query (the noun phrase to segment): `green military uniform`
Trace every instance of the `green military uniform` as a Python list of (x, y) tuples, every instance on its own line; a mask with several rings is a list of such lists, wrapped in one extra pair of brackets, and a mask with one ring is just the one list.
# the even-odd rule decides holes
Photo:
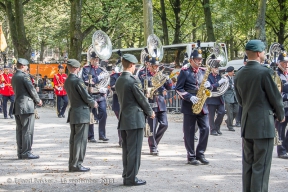
[[(284, 117), (282, 98), (278, 90), (276, 85), (273, 81), (271, 74), (271, 69), (262, 66), (259, 62), (253, 60), (247, 62), (246, 66), (237, 73), (235, 79), (235, 90), (237, 99), (239, 103), (243, 108), (241, 123), (241, 135), (243, 138), (243, 155), (242, 159), (243, 169), (242, 177), (243, 185), (243, 191), (268, 191), (268, 184), (272, 158), (273, 146), (273, 139), (275, 135), (274, 116), (281, 121)], [(246, 46), (246, 50), (257, 52), (261, 52), (264, 51), (265, 45), (259, 40), (250, 40)]]
[[(140, 80), (134, 76), (129, 72), (124, 71), (118, 79), (117, 79), (115, 88), (117, 93), (120, 106), (119, 119), (118, 127), (121, 131), (121, 136), (123, 141), (122, 146), (123, 173), (122, 174), (124, 185), (134, 185), (137, 180), (136, 176), (138, 172), (140, 165), (142, 144), (143, 138), (143, 130), (145, 126), (145, 115), (152, 116), (153, 112), (149, 104), (147, 99), (144, 95), (142, 90), (142, 86)], [(123, 59), (126, 56), (131, 54), (124, 54)], [(126, 57), (128, 61), (129, 58)]]
[[(34, 125), (35, 117), (34, 112), (35, 108), (35, 104), (39, 104), (40, 99), (34, 87), (28, 74), (23, 71), (18, 69), (12, 78), (12, 86), (15, 93), (15, 101), (13, 111), (14, 116), (15, 114), (16, 125), (16, 129), (17, 151), (18, 159), (35, 159), (40, 157), (32, 154), (31, 153), (33, 141)], [(24, 65), (28, 65), (30, 63), (25, 59), (21, 59), (21, 58), (17, 61)]]
[[(70, 103), (70, 109), (69, 109), (67, 122), (70, 123), (70, 129), (71, 129), (69, 145), (69, 171), (87, 171), (90, 169), (81, 169), (83, 168), (82, 164), (84, 159), (87, 143), (88, 131), (90, 119), (90, 108), (88, 107), (94, 108), (95, 103), (92, 97), (88, 94), (87, 89), (83, 82), (81, 78), (80, 78), (74, 74), (70, 74), (66, 80), (64, 86), (68, 96)], [(67, 61), (67, 65), (70, 65), (74, 67), (80, 67), (80, 63), (77, 60), (71, 59)]]

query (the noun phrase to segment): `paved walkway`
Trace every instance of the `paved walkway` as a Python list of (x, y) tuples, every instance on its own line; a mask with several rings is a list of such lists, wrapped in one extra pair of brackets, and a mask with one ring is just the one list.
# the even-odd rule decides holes
[[(116, 130), (117, 120), (112, 113), (108, 116), (107, 123), (107, 137), (111, 140), (107, 143), (88, 143), (85, 159), (83, 165), (91, 168), (91, 171), (86, 173), (72, 173), (68, 172), (68, 146), (70, 130), (65, 118), (60, 120), (56, 115), (55, 109), (49, 108), (38, 109), (41, 118), (35, 121), (35, 128), (33, 150), (34, 154), (40, 155), (40, 159), (36, 160), (18, 160), (16, 154), (15, 121), (11, 119), (3, 119), (2, 113), (0, 116), (0, 191), (188, 191), (231, 192), (229, 191), (241, 192), (241, 147), (240, 128), (236, 128), (236, 132), (231, 132), (226, 129), (224, 124), (222, 127), (223, 136), (210, 136), (206, 153), (206, 158), (210, 161), (209, 165), (192, 166), (186, 164), (186, 152), (183, 141), (182, 124), (182, 115), (169, 115), (169, 127), (159, 146), (160, 156), (150, 156), (146, 137), (143, 142), (142, 160), (138, 177), (147, 181), (146, 186), (128, 187), (123, 186), (121, 175), (122, 171), (121, 150), (118, 145), (117, 131)], [(288, 176), (288, 161), (277, 158), (275, 149), (273, 155), (272, 167), (270, 176), (269, 191), (278, 192), (287, 191), (288, 186), (287, 182)], [(98, 138), (98, 126), (95, 127), (95, 137)]]

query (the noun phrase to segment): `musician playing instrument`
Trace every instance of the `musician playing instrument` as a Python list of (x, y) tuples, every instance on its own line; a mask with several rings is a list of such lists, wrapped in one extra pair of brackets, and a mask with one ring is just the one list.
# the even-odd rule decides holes
[[(82, 78), (85, 83), (86, 86), (93, 87), (97, 84), (104, 78), (105, 78), (105, 74), (100, 73), (104, 70), (103, 69), (99, 67), (100, 59), (98, 55), (93, 51), (90, 56), (90, 64), (92, 65), (84, 66), (83, 69), (82, 74)], [(99, 130), (99, 140), (106, 141), (110, 140), (106, 137), (106, 126), (107, 114), (106, 109), (107, 105), (106, 102), (106, 98), (107, 88), (101, 87), (98, 93), (90, 93), (94, 99), (98, 104), (98, 110)], [(96, 141), (94, 137), (94, 124), (90, 124), (89, 126), (88, 141), (91, 142), (95, 143)], [(89, 74), (91, 78), (89, 82)]]
[[(198, 89), (203, 82), (205, 88), (213, 89), (209, 81), (203, 81), (205, 73), (205, 68), (200, 67), (203, 59), (200, 49), (194, 49), (190, 56), (190, 66), (187, 67), (183, 67), (177, 79), (176, 90), (179, 95), (182, 99), (181, 111), (183, 114), (183, 121), (184, 139), (185, 147), (187, 152), (187, 156), (188, 164), (193, 165), (199, 165), (199, 161), (204, 164), (209, 164), (209, 161), (205, 159), (204, 153), (207, 147), (209, 132), (208, 110), (205, 102), (202, 109), (202, 111), (198, 114), (194, 114), (192, 110), (192, 105), (197, 103), (201, 98), (196, 97)], [(195, 151), (194, 143), (195, 129), (196, 122), (197, 122), (200, 132), (199, 142), (197, 146)]]
[(288, 130), (287, 130), (285, 135), (285, 131), (288, 121), (288, 58), (285, 51), (285, 53), (280, 53), (278, 59), (278, 64), (277, 73), (279, 76), (282, 82), (282, 91), (281, 93), (284, 105), (285, 115), (285, 121), (281, 123), (280, 122), (276, 120), (276, 128), (278, 132), (279, 138), (282, 142), (282, 145), (277, 145), (277, 151), (278, 157), (284, 159), (288, 159), (287, 150), (288, 152)]
[(4, 119), (8, 119), (7, 112), (7, 105), (8, 101), (10, 101), (10, 105), (9, 112), (8, 114), (11, 119), (15, 118), (14, 117), (12, 113), (13, 111), (13, 107), (15, 99), (15, 95), (12, 87), (11, 82), (13, 75), (14, 74), (10, 73), (10, 67), (6, 66), (4, 66), (4, 73), (1, 75), (0, 76), (1, 83), (0, 86), (1, 92), (3, 99), (3, 111)]
[[(172, 80), (167, 77), (167, 79), (165, 83), (156, 90), (153, 94), (153, 99), (149, 98), (149, 102), (151, 107), (155, 113), (155, 118), (153, 119), (148, 117), (148, 122), (150, 129), (151, 135), (149, 135), (148, 139), (148, 143), (150, 150), (150, 154), (153, 155), (159, 155), (158, 145), (168, 127), (167, 112), (167, 110), (164, 95), (165, 97), (166, 90), (171, 90), (172, 86)], [(153, 57), (146, 56), (145, 60), (146, 66), (146, 67), (141, 70), (138, 74), (139, 79), (141, 80), (142, 86), (144, 89), (144, 81), (147, 80), (148, 88), (153, 86), (151, 80), (159, 70), (159, 61), (155, 60), (157, 59)], [(147, 69), (147, 74), (146, 72)], [(158, 125), (159, 122), (159, 127)]]
[[(55, 74), (53, 79), (54, 87), (54, 92), (57, 98), (57, 114), (59, 118), (65, 118), (65, 111), (68, 104), (68, 99), (66, 91), (64, 87), (64, 84), (67, 78), (67, 74), (64, 73), (64, 67), (61, 65), (59, 65), (58, 68), (58, 74)], [(63, 105), (61, 105), (61, 100), (63, 100)]]

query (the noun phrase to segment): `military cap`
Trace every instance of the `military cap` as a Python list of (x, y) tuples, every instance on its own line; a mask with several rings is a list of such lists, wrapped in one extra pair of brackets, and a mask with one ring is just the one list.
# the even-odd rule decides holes
[(191, 60), (193, 58), (198, 58), (202, 59), (202, 50), (200, 49), (194, 49), (191, 54), (190, 56)]
[(70, 66), (75, 68), (79, 68), (81, 64), (80, 63), (80, 62), (75, 59), (70, 59), (67, 61), (67, 65), (71, 65)]
[(230, 72), (234, 71), (234, 67), (233, 66), (229, 66), (228, 68), (227, 66), (226, 72)]
[(150, 57), (152, 58), (149, 58), (149, 63), (152, 65), (160, 65), (159, 61), (154, 57)]
[(281, 52), (283, 53), (280, 53), (278, 57), (278, 61), (282, 62), (283, 61), (287, 62), (288, 60), (288, 58), (286, 52)]
[(63, 69), (65, 68), (61, 65), (58, 65), (58, 69)]
[(27, 60), (23, 58), (19, 58), (17, 62), (23, 65), (28, 65), (29, 64), (28, 60)]
[(123, 59), (124, 59), (130, 62), (135, 64), (139, 62), (138, 61), (137, 59), (134, 55), (130, 54), (125, 54), (123, 55)]
[(255, 52), (261, 52), (265, 50), (265, 44), (260, 40), (252, 40), (248, 41), (248, 42), (245, 47), (245, 50), (247, 50)]
[(100, 57), (96, 54), (97, 53), (93, 51), (90, 55), (91, 58), (98, 58)]
[(10, 67), (6, 65), (4, 65), (4, 69), (9, 69)]
[(215, 68), (219, 68), (220, 66), (220, 61), (218, 60), (212, 60), (210, 63), (210, 67)]

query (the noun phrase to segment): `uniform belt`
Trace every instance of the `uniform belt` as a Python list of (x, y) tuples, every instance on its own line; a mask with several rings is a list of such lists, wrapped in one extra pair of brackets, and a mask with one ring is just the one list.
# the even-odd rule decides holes
[(158, 104), (156, 103), (149, 103), (152, 109), (153, 108), (158, 107)]
[(288, 101), (285, 101), (283, 102), (284, 108), (288, 108)]
[(92, 95), (98, 95), (102, 93), (98, 92), (96, 93), (92, 93)]
[(194, 94), (197, 94), (198, 90), (186, 90), (186, 92)]

